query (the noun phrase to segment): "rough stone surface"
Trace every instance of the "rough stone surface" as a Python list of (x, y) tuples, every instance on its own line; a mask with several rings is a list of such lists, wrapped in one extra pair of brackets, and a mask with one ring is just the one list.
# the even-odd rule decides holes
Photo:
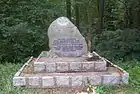
[(58, 62), (56, 63), (57, 67), (57, 72), (64, 72), (69, 70), (68, 67), (68, 63), (66, 62)]
[(107, 67), (106, 62), (107, 61), (97, 61), (99, 62), (95, 62), (95, 71), (106, 71), (107, 69), (106, 65)]
[(56, 79), (56, 83), (58, 87), (68, 87), (69, 85), (69, 76), (57, 76)]
[(41, 81), (40, 77), (29, 77), (28, 80), (29, 87), (32, 86), (33, 87), (37, 87), (41, 86)]
[(91, 76), (87, 75), (89, 76), (83, 76), (84, 81), (86, 86), (90, 84), (91, 85), (101, 85), (102, 80), (101, 76), (97, 75), (89, 75)]
[(46, 63), (46, 72), (56, 72), (56, 63)]
[(121, 78), (119, 74), (116, 73), (112, 75), (104, 75), (103, 78), (103, 84), (106, 85), (115, 85), (120, 84), (120, 82)]
[(73, 57), (81, 56), (87, 53), (87, 45), (84, 37), (82, 36), (77, 28), (68, 18), (64, 17), (61, 17), (52, 22), (48, 30), (49, 42), (49, 46), (52, 51), (53, 52), (60, 56)]
[(54, 82), (54, 78), (51, 76), (45, 76), (47, 77), (42, 77), (42, 84), (43, 88), (48, 87), (46, 88), (50, 87), (54, 87), (55, 83)]
[(66, 61), (67, 59), (65, 58), (65, 62), (63, 61), (63, 57), (61, 61), (61, 59), (55, 59), (59, 61), (60, 62), (54, 61), (56, 60), (52, 61), (48, 59), (48, 62), (43, 63), (42, 61), (42, 63), (40, 62), (36, 63), (38, 62), (35, 63), (34, 68), (35, 72), (41, 73), (39, 72), (46, 72), (44, 71), (45, 69), (47, 73), (62, 72), (69, 72), (67, 71), (72, 72), (77, 71), (81, 72), (79, 71), (84, 72), (82, 71), (89, 72), (95, 72), (93, 71), (98, 72), (103, 71), (103, 72), (107, 70), (106, 62), (104, 61), (80, 61), (82, 62), (78, 61)]
[(24, 77), (14, 77), (13, 80), (13, 85), (16, 86), (25, 86), (26, 84), (26, 78)]
[(75, 76), (71, 77), (72, 87), (77, 87), (82, 86), (83, 82), (82, 76), (76, 76), (74, 77)]
[(94, 71), (94, 62), (83, 62), (83, 65), (82, 70), (85, 71)]
[(37, 72), (44, 72), (45, 70), (45, 62), (34, 62), (34, 71)]
[(126, 73), (122, 74), (122, 83), (124, 84), (128, 84), (129, 82), (128, 83), (129, 79), (129, 73), (125, 72)]
[(81, 71), (81, 63), (79, 62), (71, 62), (70, 65), (70, 71)]

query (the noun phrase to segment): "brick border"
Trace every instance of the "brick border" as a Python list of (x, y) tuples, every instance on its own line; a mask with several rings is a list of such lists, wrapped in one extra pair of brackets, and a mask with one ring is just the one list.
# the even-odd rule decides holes
[(22, 77), (14, 77), (13, 80), (13, 85), (17, 87), (21, 87), (36, 88), (61, 88), (59, 87), (66, 88), (64, 87), (70, 88), (81, 87), (85, 87), (89, 85), (88, 82), (87, 77), (89, 80), (91, 85), (119, 85), (120, 83), (120, 79), (117, 78), (120, 78), (120, 75), (113, 75), (115, 74), (109, 75), (92, 75), (87, 73), (86, 76), (84, 75), (68, 76), (64, 74), (65, 75), (59, 76), (44, 76), (38, 77), (38, 76)]
[(34, 71), (37, 73), (44, 72), (48, 73), (61, 72), (75, 72), (73, 71), (78, 72), (76, 71), (80, 72), (84, 71), (89, 72), (96, 72), (94, 71), (99, 72), (106, 71), (107, 69), (107, 64), (105, 60), (101, 60), (97, 61), (92, 61), (76, 62), (47, 62), (49, 63), (45, 62), (34, 62)]

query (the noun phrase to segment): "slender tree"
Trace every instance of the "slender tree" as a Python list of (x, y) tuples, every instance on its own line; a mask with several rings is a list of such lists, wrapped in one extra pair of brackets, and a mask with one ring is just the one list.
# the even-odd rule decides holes
[(79, 7), (77, 3), (75, 3), (75, 11), (76, 21), (76, 25), (79, 30), (80, 17), (79, 19)]
[(66, 0), (66, 6), (67, 12), (67, 16), (71, 21), (71, 0)]
[(100, 18), (101, 22), (100, 25), (101, 31), (103, 28), (103, 24), (104, 20), (103, 22), (104, 14), (104, 5), (105, 1), (103, 0), (101, 0), (101, 4), (100, 8), (101, 6), (100, 10), (101, 8), (100, 13), (101, 11), (100, 16), (101, 14)]
[(104, 5), (105, 1), (103, 0), (98, 0), (97, 3), (98, 1), (98, 5), (97, 5), (99, 13), (99, 29), (98, 29), (100, 33), (102, 33), (103, 25), (104, 20), (103, 22), (104, 14)]
[(140, 14), (140, 0), (120, 0), (124, 5), (124, 10), (125, 10), (124, 14), (124, 18), (125, 28), (139, 28), (140, 24), (140, 16), (139, 18)]

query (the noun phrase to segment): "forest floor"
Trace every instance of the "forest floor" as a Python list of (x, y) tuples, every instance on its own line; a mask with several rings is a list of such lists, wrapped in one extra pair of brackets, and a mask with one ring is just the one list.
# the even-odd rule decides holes
[[(18, 70), (22, 65), (23, 64), (6, 63), (2, 64), (0, 64), (0, 94), (74, 94), (74, 92), (78, 92), (78, 90), (62, 89), (31, 89), (21, 88), (17, 88), (12, 86), (12, 80), (13, 76)], [(128, 72), (130, 73), (129, 85), (121, 86), (98, 86), (97, 89), (99, 94), (140, 94), (140, 62), (136, 61), (137, 60), (133, 60), (131, 61), (123, 62), (119, 62), (116, 64), (123, 68)]]

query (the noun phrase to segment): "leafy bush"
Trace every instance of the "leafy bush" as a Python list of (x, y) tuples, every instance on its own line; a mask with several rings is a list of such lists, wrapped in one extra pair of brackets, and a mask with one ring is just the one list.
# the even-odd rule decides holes
[(48, 50), (48, 46), (47, 29), (51, 22), (58, 17), (65, 14), (63, 13), (66, 11), (63, 11), (64, 3), (59, 1), (59, 4), (57, 1), (59, 0), (44, 0), (40, 1), (36, 0), (18, 0), (20, 1), (14, 0), (1, 0), (0, 3), (0, 28), (0, 62), (9, 61), (19, 61), (23, 60), (28, 57), (32, 55), (35, 56), (39, 55), (39, 53), (43, 50)]
[[(2, 32), (1, 40), (2, 38), (0, 46), (1, 51), (0, 49), (0, 51), (1, 55), (0, 53), (0, 60), (2, 61), (6, 60), (7, 61), (20, 61), (25, 58), (29, 56), (36, 55), (38, 55), (41, 51), (41, 50), (45, 49), (45, 45), (47, 44), (47, 40), (45, 39), (45, 35), (42, 31), (41, 29), (40, 31), (38, 30), (37, 32), (32, 30), (32, 29), (29, 28), (27, 23), (20, 23), (20, 24), (10, 27), (5, 26), (4, 28), (3, 26), (4, 32)], [(46, 48), (47, 50), (47, 45)]]
[(104, 20), (104, 24), (105, 22), (104, 27), (106, 30), (116, 30), (118, 27), (121, 28), (123, 27), (120, 27), (121, 19), (122, 21), (121, 7), (120, 9), (121, 5), (120, 2), (117, 0), (106, 0), (105, 3), (105, 7)]
[(102, 35), (99, 37), (101, 38), (95, 37), (93, 42), (95, 42), (93, 47), (95, 47), (95, 50), (101, 54), (101, 55), (113, 60), (113, 59), (128, 58), (135, 58), (140, 59), (140, 33), (139, 33), (140, 31), (136, 29), (127, 29), (123, 30), (109, 31), (104, 31)]

